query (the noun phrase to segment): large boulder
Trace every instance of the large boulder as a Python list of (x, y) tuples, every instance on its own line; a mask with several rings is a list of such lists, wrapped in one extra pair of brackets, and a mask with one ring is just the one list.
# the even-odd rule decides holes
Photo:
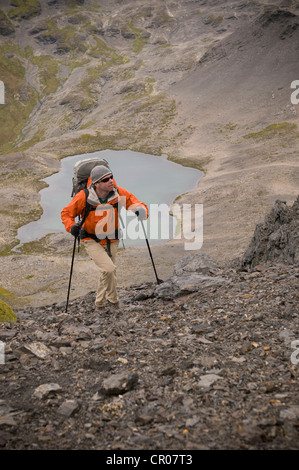
[(154, 293), (157, 297), (166, 300), (173, 300), (173, 299), (193, 292), (202, 291), (211, 288), (216, 288), (228, 283), (229, 281), (220, 275), (221, 270), (216, 261), (207, 255), (205, 254), (192, 254), (176, 262), (174, 269), (174, 275), (169, 279), (156, 287)]
[(242, 269), (249, 269), (259, 264), (265, 264), (280, 263), (290, 265), (299, 264), (299, 195), (292, 206), (287, 206), (286, 202), (278, 200), (275, 203), (269, 214), (267, 214), (263, 223), (257, 224), (252, 240), (242, 259), (241, 264)]

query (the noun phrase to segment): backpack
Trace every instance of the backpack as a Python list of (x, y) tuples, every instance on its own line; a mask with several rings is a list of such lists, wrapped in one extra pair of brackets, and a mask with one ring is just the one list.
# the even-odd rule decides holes
[[(73, 186), (71, 196), (72, 197), (82, 190), (84, 190), (86, 197), (86, 204), (83, 218), (79, 222), (81, 230), (87, 216), (89, 215), (90, 211), (95, 210), (87, 201), (88, 192), (87, 188), (88, 180), (90, 176), (91, 171), (94, 167), (99, 165), (103, 165), (110, 169), (109, 164), (106, 159), (94, 158), (88, 158), (90, 159), (81, 160), (75, 163), (73, 171), (74, 175), (72, 180), (73, 182)], [(108, 253), (111, 258), (110, 241), (107, 237)], [(88, 235), (91, 236), (91, 234)]]
[(74, 175), (72, 179), (73, 185), (71, 196), (72, 197), (74, 196), (80, 191), (87, 188), (87, 184), (91, 171), (94, 167), (99, 165), (103, 165), (110, 169), (107, 160), (99, 158), (88, 158), (90, 159), (81, 160), (77, 162), (74, 166)]

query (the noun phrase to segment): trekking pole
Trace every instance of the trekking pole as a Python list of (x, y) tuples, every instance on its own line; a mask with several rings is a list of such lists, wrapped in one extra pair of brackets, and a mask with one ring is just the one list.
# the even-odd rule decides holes
[[(121, 222), (121, 224), (124, 230), (125, 230), (125, 226), (122, 218), (120, 213), (118, 214), (119, 216), (119, 218)], [(121, 238), (123, 246), (124, 250), (125, 248), (124, 242), (123, 239), (123, 235)]]
[(145, 229), (142, 220), (140, 220), (144, 234), (146, 242), (150, 256), (152, 263), (155, 275), (157, 282), (157, 284), (163, 283), (163, 281), (162, 280), (158, 278), (154, 262), (151, 251), (148, 239), (146, 235)]
[(70, 292), (71, 283), (73, 268), (75, 252), (76, 247), (77, 237), (74, 237), (74, 241), (72, 257), (71, 267), (70, 274), (68, 290), (66, 305), (66, 308), (65, 313), (67, 313), (69, 300)]

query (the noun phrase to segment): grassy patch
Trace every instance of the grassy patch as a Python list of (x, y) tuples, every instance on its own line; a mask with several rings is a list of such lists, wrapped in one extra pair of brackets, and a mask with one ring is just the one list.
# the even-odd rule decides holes
[[(105, 135), (99, 132), (95, 135), (86, 134), (82, 134), (79, 138), (75, 138), (72, 143), (76, 150), (78, 147), (78, 153), (90, 152), (98, 150), (103, 150), (107, 148), (118, 150), (122, 150), (122, 145), (118, 143), (123, 137), (121, 130), (118, 132), (108, 134), (110, 135)], [(74, 151), (77, 153), (77, 150)]]
[[(18, 252), (24, 255), (27, 255), (39, 253), (41, 254), (45, 252), (45, 237), (42, 238), (42, 239), (34, 241), (24, 243), (23, 245), (18, 248)], [(30, 275), (25, 278), (25, 279), (30, 280), (33, 276), (34, 275)]]
[(16, 315), (10, 306), (5, 302), (1, 300), (0, 301), (0, 322), (15, 322), (17, 321), (17, 317)]
[(212, 24), (214, 26), (219, 26), (223, 21), (223, 15), (218, 15), (211, 14), (208, 18), (208, 22)]
[(4, 83), (5, 87), (5, 105), (0, 106), (0, 119), (1, 123), (0, 132), (0, 141), (2, 144), (0, 148), (0, 154), (9, 152), (14, 146), (14, 142), (17, 137), (28, 120), (29, 116), (37, 102), (38, 98), (37, 92), (25, 82), (25, 70), (20, 59), (16, 56), (7, 58), (6, 49), (3, 45), (0, 49), (0, 73), (1, 79)]
[(127, 24), (128, 29), (134, 33), (135, 37), (133, 45), (133, 52), (138, 53), (140, 53), (143, 49), (148, 40), (148, 38), (144, 35), (144, 31), (142, 29), (138, 28), (133, 24), (133, 20), (132, 20)]
[(93, 34), (93, 39), (95, 43), (93, 46), (88, 49), (88, 55), (90, 55), (93, 57), (106, 59), (111, 56), (114, 52), (114, 49), (110, 48), (106, 43), (105, 41), (101, 39), (94, 35)]
[(16, 20), (29, 19), (40, 14), (41, 12), (41, 6), (39, 1), (37, 0), (11, 0), (9, 4), (15, 8), (13, 8), (9, 9), (8, 14), (9, 18)]
[[(154, 84), (156, 80), (149, 77), (144, 81), (143, 82), (139, 81), (133, 82), (130, 84), (125, 85), (125, 90), (123, 93), (123, 100), (126, 101), (134, 101), (139, 99), (149, 97), (147, 98), (151, 99), (150, 96), (153, 92), (154, 90)], [(145, 101), (144, 105), (145, 109), (148, 105)]]
[(208, 156), (204, 157), (202, 156), (198, 156), (198, 158), (193, 157), (187, 158), (182, 158), (177, 156), (171, 155), (169, 155), (168, 158), (169, 160), (186, 167), (190, 167), (201, 171), (205, 173), (206, 171), (206, 167), (208, 164), (212, 159), (212, 157)]
[(0, 10), (0, 29), (2, 30), (2, 34), (7, 35), (8, 35), (14, 32), (14, 27), (11, 21), (10, 21), (2, 10)]
[(299, 137), (296, 123), (283, 122), (282, 123), (278, 123), (267, 126), (266, 128), (260, 131), (244, 135), (244, 138), (249, 139), (253, 139), (259, 141), (271, 139), (275, 137), (286, 137), (291, 136)]
[(0, 297), (3, 298), (11, 297), (13, 294), (2, 287), (0, 287)]
[(57, 19), (52, 17), (44, 21), (46, 30), (41, 33), (38, 38), (41, 42), (50, 43), (55, 43), (57, 47), (55, 52), (58, 54), (63, 54), (69, 52), (86, 52), (87, 47), (84, 41), (84, 36), (80, 36), (80, 30), (78, 34), (78, 28), (73, 25), (68, 25), (63, 27), (59, 27)]
[(45, 130), (39, 128), (34, 134), (31, 139), (21, 143), (16, 146), (16, 151), (21, 152), (22, 152), (32, 147), (36, 144), (44, 140), (45, 134)]
[(58, 63), (52, 56), (48, 55), (40, 55), (36, 56), (32, 53), (31, 49), (27, 47), (26, 50), (26, 54), (28, 58), (32, 63), (38, 67), (38, 73), (41, 86), (41, 93), (47, 95), (53, 93), (59, 88), (60, 82), (57, 77), (58, 73)]

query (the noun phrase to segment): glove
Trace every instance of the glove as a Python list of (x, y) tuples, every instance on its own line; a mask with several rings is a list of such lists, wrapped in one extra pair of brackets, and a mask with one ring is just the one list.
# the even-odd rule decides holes
[(139, 221), (146, 220), (147, 216), (147, 213), (144, 207), (140, 206), (136, 208), (135, 213), (138, 218)]
[(80, 224), (76, 224), (72, 226), (71, 229), (71, 234), (75, 237), (77, 238), (79, 236), (81, 227), (80, 228)]

